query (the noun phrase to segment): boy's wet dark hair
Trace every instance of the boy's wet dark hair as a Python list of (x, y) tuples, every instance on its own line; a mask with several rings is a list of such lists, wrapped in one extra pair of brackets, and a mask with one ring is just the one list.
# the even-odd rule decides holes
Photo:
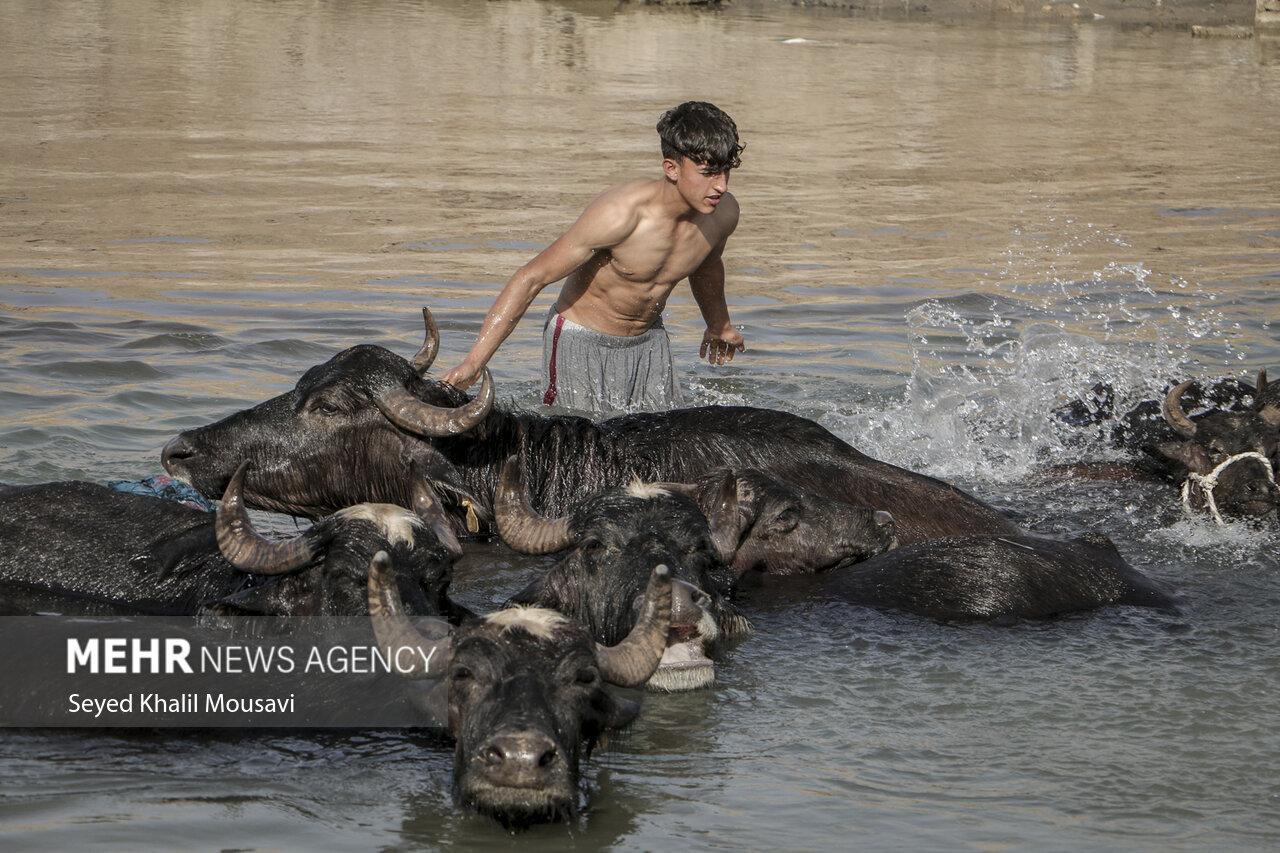
[(739, 143), (736, 125), (729, 115), (711, 103), (699, 101), (688, 101), (665, 112), (657, 124), (664, 159), (688, 158), (718, 172), (726, 172), (740, 165), (740, 154), (745, 146)]

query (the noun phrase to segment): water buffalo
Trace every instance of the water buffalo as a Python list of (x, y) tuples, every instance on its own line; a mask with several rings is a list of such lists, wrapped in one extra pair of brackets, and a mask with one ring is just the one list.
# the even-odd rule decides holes
[(757, 408), (711, 406), (625, 416), (599, 423), (578, 417), (503, 411), (493, 408), (493, 379), (485, 372), (475, 399), (423, 377), (439, 342), (429, 319), (427, 340), (412, 363), (379, 346), (357, 345), (306, 371), (293, 390), (213, 424), (181, 433), (167, 444), (161, 456), (165, 468), (206, 494), (218, 494), (242, 459), (254, 464), (246, 484), (246, 500), (256, 506), (311, 518), (363, 500), (402, 503), (409, 499), (410, 466), (417, 464), (457, 515), (474, 530), (491, 519), (493, 496), (506, 458), (518, 456), (536, 510), (562, 516), (579, 497), (633, 480), (687, 482), (719, 467), (753, 468), (828, 498), (892, 513), (900, 543), (960, 533), (1018, 533), (1019, 527), (997, 509), (946, 483), (866, 456), (812, 421), (784, 412)]
[(1178, 601), (1171, 593), (1130, 566), (1107, 537), (1095, 533), (1077, 537), (970, 535), (939, 538), (898, 548), (837, 572), (820, 575), (802, 584), (772, 585), (748, 594), (749, 598), (804, 596), (835, 599), (869, 607), (901, 610), (945, 621), (1004, 621), (1044, 618), (1116, 604), (1176, 610)]
[(454, 781), (458, 799), (511, 827), (576, 815), (578, 809), (581, 761), (604, 731), (630, 723), (638, 704), (617, 698), (604, 687), (607, 682), (629, 688), (644, 683), (659, 665), (669, 628), (672, 596), (670, 570), (660, 565), (649, 572), (642, 605), (634, 628), (614, 647), (596, 643), (584, 626), (557, 612), (533, 607), (503, 610), (427, 637), (406, 619), (389, 562), (381, 553), (370, 566), (368, 588), (370, 617), (379, 643), (389, 648), (415, 647), (423, 664), (408, 674), (409, 678), (440, 679), (424, 704), (430, 713), (444, 719), (455, 738)]
[(1260, 372), (1255, 386), (1231, 378), (1204, 387), (1189, 379), (1170, 388), (1162, 401), (1145, 401), (1119, 418), (1112, 432), (1112, 440), (1139, 456), (1129, 471), (1114, 466), (1076, 466), (1075, 471), (1093, 476), (1100, 470), (1109, 478), (1133, 478), (1149, 476), (1181, 485), (1183, 504), (1189, 509), (1206, 509), (1221, 523), (1223, 516), (1253, 518), (1274, 515), (1280, 500), (1274, 473), (1280, 441), (1280, 387), (1268, 383), (1265, 370)]
[(401, 567), (402, 594), (415, 613), (458, 619), (465, 613), (446, 596), (454, 563), (462, 552), (434, 497), (423, 488), (415, 501), (418, 513), (397, 506), (365, 504), (332, 513), (292, 539), (270, 540), (254, 531), (241, 497), (243, 466), (229, 483), (216, 514), (151, 497), (132, 495), (90, 483), (66, 482), (0, 488), (0, 592), (10, 613), (53, 610), (66, 614), (125, 612), (194, 616), (209, 622), (264, 615), (279, 629), (319, 631), (365, 619), (365, 575), (370, 557), (379, 550), (391, 551)]
[(720, 511), (713, 513), (710, 523), (693, 499), (652, 484), (636, 483), (583, 498), (568, 515), (550, 520), (532, 510), (520, 482), (518, 465), (513, 458), (506, 464), (495, 501), (496, 523), (502, 539), (513, 548), (528, 553), (565, 552), (551, 568), (508, 602), (557, 610), (584, 624), (599, 642), (613, 643), (633, 629), (642, 607), (650, 566), (660, 563), (668, 566), (675, 577), (670, 636), (661, 664), (648, 683), (649, 689), (674, 691), (700, 688), (714, 681), (714, 666), (707, 654), (720, 638), (744, 635), (750, 626), (727, 599), (721, 578), (735, 547), (738, 524), (733, 478), (728, 478), (721, 492)]
[(1266, 373), (1262, 370), (1259, 375), (1254, 404), (1245, 410), (1216, 409), (1191, 417), (1183, 412), (1182, 396), (1193, 383), (1184, 382), (1170, 390), (1163, 405), (1163, 417), (1178, 438), (1152, 444), (1145, 449), (1165, 463), (1170, 476), (1183, 481), (1183, 501), (1189, 506), (1206, 507), (1220, 524), (1223, 516), (1260, 517), (1275, 514), (1280, 498), (1274, 475), (1278, 444), (1280, 412), (1267, 395)]
[[(1126, 416), (1120, 435), (1139, 442), (1137, 448), (1151, 458), (1153, 471), (1181, 485), (1184, 505), (1190, 509), (1207, 509), (1220, 524), (1227, 517), (1257, 518), (1274, 515), (1280, 498), (1274, 474), (1278, 443), (1280, 411), (1262, 395), (1268, 384), (1263, 370), (1254, 389), (1234, 380), (1219, 382), (1201, 394), (1193, 381), (1184, 381), (1169, 390), (1161, 406), (1158, 424), (1149, 414), (1150, 404), (1144, 404)], [(1184, 399), (1209, 408), (1204, 412), (1186, 415)]]

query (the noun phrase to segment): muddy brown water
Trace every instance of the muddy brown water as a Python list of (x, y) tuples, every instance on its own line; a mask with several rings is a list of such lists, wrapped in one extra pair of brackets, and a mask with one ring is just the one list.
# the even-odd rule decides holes
[[(1057, 422), (1048, 412), (1106, 379), (1126, 404), (1155, 394), (1170, 378), (1240, 376), (1280, 364), (1274, 325), (1280, 276), (1280, 68), (1263, 39), (1194, 39), (1184, 30), (1111, 25), (1106, 19), (880, 19), (846, 12), (750, 2), (717, 9), (586, 2), (174, 3), (126, 1), (0, 4), (0, 482), (137, 479), (156, 473), (165, 439), (288, 388), (305, 368), (358, 341), (414, 352), (424, 303), (440, 318), (444, 364), (460, 359), (501, 283), (611, 182), (658, 173), (655, 122), (662, 110), (688, 97), (715, 101), (736, 117), (748, 150), (731, 183), (744, 215), (726, 254), (731, 308), (750, 349), (725, 369), (694, 363), (701, 327), (688, 290), (678, 289), (667, 311), (684, 385), (696, 402), (764, 405), (809, 415), (870, 454), (953, 481), (1047, 531), (1105, 531), (1134, 564), (1185, 597), (1181, 616), (1119, 609), (1032, 625), (960, 626), (865, 610), (821, 597), (744, 602), (758, 630), (723, 659), (714, 690), (648, 698), (638, 723), (597, 751), (588, 766), (582, 819), (513, 836), (452, 804), (447, 747), (406, 730), (237, 731), (7, 729), (0, 738), (0, 847), (17, 850), (694, 849), (1270, 850), (1277, 845), (1279, 581), (1273, 525), (1219, 527), (1181, 514), (1172, 487), (1036, 480), (1046, 462), (1117, 458), (1104, 433)], [(497, 606), (537, 569), (498, 547), (477, 547), (459, 567), (458, 594), (476, 607)], [(541, 322), (531, 316), (493, 362), (503, 405), (538, 408)]]

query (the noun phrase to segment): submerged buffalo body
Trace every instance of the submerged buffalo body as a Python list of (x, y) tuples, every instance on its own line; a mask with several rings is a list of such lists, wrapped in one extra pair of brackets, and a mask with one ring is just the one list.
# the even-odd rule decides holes
[(580, 762), (604, 731), (630, 723), (639, 706), (610, 694), (605, 684), (633, 687), (644, 683), (659, 665), (669, 628), (672, 595), (670, 571), (663, 565), (650, 571), (635, 626), (621, 642), (611, 646), (596, 642), (585, 627), (562, 614), (541, 608), (516, 608), (465, 621), (435, 640), (426, 637), (404, 617), (389, 561), (379, 554), (369, 570), (369, 612), (378, 641), (385, 647), (416, 647), (418, 660), (427, 662), (408, 676), (435, 681), (425, 705), (434, 719), (444, 719), (456, 740), (454, 767), (455, 788), (460, 801), (513, 827), (575, 815), (580, 797)]
[(161, 499), (122, 493), (101, 485), (72, 481), (0, 488), (0, 591), (13, 611), (24, 609), (15, 602), (22, 597), (60, 599), (74, 611), (95, 604), (157, 614), (190, 614), (209, 602), (238, 591), (250, 580), (246, 574), (234, 568), (218, 551), (213, 514)]
[(1006, 536), (976, 535), (945, 537), (898, 548), (838, 572), (820, 576), (800, 591), (876, 608), (900, 610), (938, 619), (955, 621), (1037, 619), (1112, 605), (1131, 605), (1176, 610), (1177, 600), (1170, 592), (1130, 566), (1107, 537), (1093, 534), (1075, 538), (1059, 538), (1031, 535)]
[[(276, 628), (320, 630), (336, 625), (362, 622), (366, 617), (366, 574), (370, 558), (381, 549), (392, 553), (399, 566), (403, 598), (416, 614), (458, 618), (462, 613), (446, 597), (453, 566), (460, 552), (450, 530), (436, 523), (436, 531), (417, 514), (393, 505), (362, 505), (333, 513), (293, 539), (269, 540), (252, 530), (233, 483), (216, 515), (166, 500), (129, 494), (91, 483), (64, 482), (0, 488), (0, 597), (9, 613), (53, 610), (65, 614), (124, 612), (193, 616), (213, 622), (252, 616), (272, 617)], [(435, 531), (442, 532), (448, 544), (442, 544)]]
[(534, 508), (543, 513), (563, 515), (579, 497), (633, 480), (689, 482), (718, 467), (753, 468), (827, 498), (891, 513), (900, 543), (960, 533), (1017, 533), (1018, 527), (1001, 512), (951, 485), (866, 456), (812, 421), (785, 412), (746, 407), (704, 407), (625, 416), (600, 423), (576, 417), (492, 410), (492, 386), (487, 374), (476, 400), (422, 377), (423, 359), (411, 363), (381, 347), (361, 344), (305, 372), (293, 390), (216, 423), (182, 433), (164, 448), (164, 468), (207, 494), (218, 494), (242, 459), (253, 463), (246, 485), (247, 500), (257, 507), (312, 517), (361, 501), (406, 502), (413, 466), (433, 483), (460, 519), (467, 516), (472, 528), (489, 520), (502, 466), (513, 455), (519, 459)]

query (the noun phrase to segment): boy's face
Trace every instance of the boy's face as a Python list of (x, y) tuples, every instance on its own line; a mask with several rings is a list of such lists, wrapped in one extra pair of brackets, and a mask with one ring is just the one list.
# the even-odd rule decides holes
[(727, 190), (729, 179), (729, 172), (686, 157), (675, 159), (664, 159), (663, 166), (666, 177), (675, 184), (677, 189), (688, 204), (700, 213), (708, 215), (713, 213)]

